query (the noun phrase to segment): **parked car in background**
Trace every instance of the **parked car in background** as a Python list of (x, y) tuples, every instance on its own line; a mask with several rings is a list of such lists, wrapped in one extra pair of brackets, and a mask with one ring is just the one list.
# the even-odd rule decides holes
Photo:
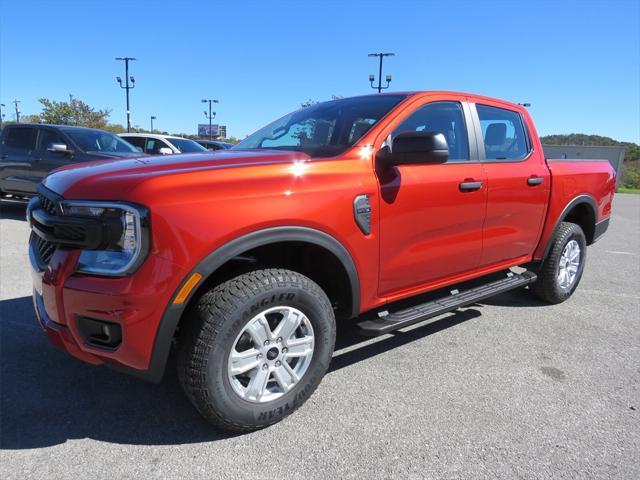
[(218, 150), (222, 150), (231, 148), (234, 145), (231, 143), (213, 140), (199, 140), (201, 139), (195, 141), (208, 150), (213, 151)]
[(0, 135), (0, 193), (3, 200), (14, 200), (20, 201), (30, 197), (36, 193), (36, 186), (51, 170), (76, 163), (98, 160), (137, 156), (143, 155), (130, 144), (112, 133), (96, 129), (62, 125), (26, 124), (6, 125)]
[(185, 153), (194, 153), (207, 151), (207, 149), (195, 141), (181, 137), (157, 134), (135, 133), (124, 133), (119, 135), (133, 145), (145, 153), (152, 155), (163, 155)]

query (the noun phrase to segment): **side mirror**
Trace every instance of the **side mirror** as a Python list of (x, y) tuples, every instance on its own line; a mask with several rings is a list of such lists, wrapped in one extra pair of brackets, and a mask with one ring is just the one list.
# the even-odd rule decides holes
[(47, 150), (50, 152), (57, 153), (64, 153), (62, 154), (72, 153), (72, 150), (69, 150), (66, 144), (58, 143), (53, 143), (48, 146)]
[(173, 154), (173, 152), (170, 148), (166, 147), (162, 147), (158, 150), (161, 155), (169, 155)]
[(142, 153), (143, 153), (143, 149), (141, 147), (137, 146), (133, 147), (135, 148), (137, 152)]
[(449, 152), (448, 145), (445, 137), (442, 133), (434, 132), (412, 132), (403, 132), (399, 134), (394, 138), (391, 152), (387, 152), (390, 162), (394, 165), (432, 163), (444, 163), (448, 160)]

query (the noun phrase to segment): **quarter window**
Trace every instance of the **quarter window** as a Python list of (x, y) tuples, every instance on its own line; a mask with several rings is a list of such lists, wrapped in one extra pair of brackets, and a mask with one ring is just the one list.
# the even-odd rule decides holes
[(454, 161), (465, 160), (469, 160), (469, 153), (468, 138), (463, 111), (460, 103), (454, 102), (434, 102), (425, 105), (417, 110), (401, 123), (394, 131), (392, 135), (393, 138), (400, 133), (410, 131), (422, 131), (442, 133), (446, 138), (449, 150), (449, 159)]
[(500, 108), (483, 105), (476, 105), (478, 115), (483, 136), (486, 159), (501, 160), (517, 160), (522, 159), (527, 156), (530, 150), (522, 119), (519, 113), (513, 111)]

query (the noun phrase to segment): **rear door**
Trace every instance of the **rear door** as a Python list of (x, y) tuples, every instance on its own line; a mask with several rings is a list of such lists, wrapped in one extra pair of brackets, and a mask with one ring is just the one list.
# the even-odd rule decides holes
[(528, 132), (527, 124), (520, 112), (505, 104), (488, 101), (470, 105), (477, 132), (479, 153), (486, 171), (488, 188), (487, 211), (483, 236), (483, 249), (481, 265), (487, 266), (529, 255), (534, 251), (543, 223), (550, 187), (550, 175), (544, 159), (543, 152), (535, 148), (531, 139), (534, 132)]
[(39, 181), (32, 168), (32, 159), (31, 154), (35, 147), (37, 132), (36, 126), (17, 126), (5, 127), (5, 130), (2, 141), (2, 150), (0, 154), (0, 188), (3, 192), (32, 194), (36, 192), (35, 186)]
[(442, 164), (417, 164), (378, 168), (377, 173), (380, 184), (380, 269), (379, 291), (381, 295), (401, 294), (409, 290), (420, 290), (437, 281), (476, 269), (481, 259), (483, 225), (487, 196), (485, 175), (482, 165), (478, 160), (476, 143), (469, 117), (467, 104), (464, 97), (448, 95), (427, 97), (406, 112), (399, 121), (393, 123), (382, 146), (391, 146), (394, 135), (408, 131), (433, 131), (445, 134), (449, 148), (449, 162)]

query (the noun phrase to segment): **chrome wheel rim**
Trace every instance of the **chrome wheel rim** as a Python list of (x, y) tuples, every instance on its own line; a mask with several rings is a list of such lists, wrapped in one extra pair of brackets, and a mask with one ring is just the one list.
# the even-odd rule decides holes
[(314, 348), (314, 332), (310, 321), (306, 315), (298, 309), (286, 305), (266, 309), (249, 320), (235, 340), (228, 357), (227, 368), (229, 381), (235, 393), (243, 399), (251, 402), (260, 403), (273, 401), (285, 394), (298, 384), (306, 372), (312, 359)]
[(577, 241), (572, 240), (565, 245), (560, 258), (557, 280), (560, 287), (564, 289), (570, 288), (574, 283), (578, 273), (580, 262), (581, 250)]

